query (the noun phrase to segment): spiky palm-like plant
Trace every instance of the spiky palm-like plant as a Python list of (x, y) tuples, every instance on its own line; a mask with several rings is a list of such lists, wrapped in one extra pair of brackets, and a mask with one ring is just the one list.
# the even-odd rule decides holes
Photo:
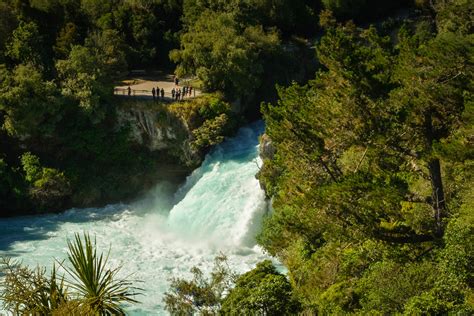
[(81, 304), (86, 305), (101, 315), (125, 315), (122, 305), (120, 304), (127, 303), (138, 303), (134, 298), (140, 291), (140, 289), (132, 286), (132, 282), (125, 279), (117, 278), (117, 274), (121, 268), (110, 269), (106, 267), (110, 250), (105, 257), (102, 253), (99, 256), (96, 251), (96, 241), (92, 242), (90, 236), (84, 232), (83, 239), (76, 233), (73, 241), (68, 240), (68, 259), (73, 267), (67, 267), (62, 265), (72, 279), (68, 281), (70, 287), (76, 291)]

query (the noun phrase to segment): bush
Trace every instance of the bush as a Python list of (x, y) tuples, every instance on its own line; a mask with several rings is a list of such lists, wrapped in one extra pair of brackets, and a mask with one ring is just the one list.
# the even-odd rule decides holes
[(235, 286), (226, 297), (223, 301), (221, 312), (222, 315), (233, 315), (237, 312), (244, 315), (292, 315), (297, 314), (300, 309), (300, 303), (292, 296), (292, 288), (285, 275), (280, 274), (268, 259), (258, 264), (256, 268), (244, 274), (237, 279)]
[(224, 135), (226, 134), (226, 130), (227, 124), (229, 120), (227, 115), (223, 113), (213, 119), (206, 120), (203, 125), (196, 129), (192, 131), (194, 139), (192, 143), (192, 147), (197, 150), (204, 149), (217, 144), (221, 143), (224, 139)]
[(28, 151), (21, 156), (21, 161), (25, 175), (25, 179), (30, 185), (30, 190), (29, 194), (31, 199), (38, 208), (39, 211), (54, 210), (60, 210), (67, 206), (72, 192), (70, 183), (64, 173), (56, 169), (44, 167), (41, 166), (39, 158)]

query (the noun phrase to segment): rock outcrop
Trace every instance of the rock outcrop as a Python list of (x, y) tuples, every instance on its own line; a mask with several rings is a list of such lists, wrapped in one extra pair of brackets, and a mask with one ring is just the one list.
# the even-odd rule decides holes
[(274, 147), (271, 139), (267, 134), (263, 134), (260, 139), (259, 149), (259, 153), (262, 160), (269, 159), (273, 159), (275, 152), (275, 147)]
[(146, 147), (151, 152), (160, 153), (165, 156), (172, 157), (177, 166), (183, 166), (193, 168), (199, 166), (204, 156), (200, 153), (195, 151), (190, 145), (192, 138), (192, 132), (187, 122), (171, 110), (171, 107), (167, 104), (158, 104), (147, 101), (140, 101), (124, 101), (117, 109), (117, 123), (119, 128), (128, 127), (131, 140), (138, 145)]

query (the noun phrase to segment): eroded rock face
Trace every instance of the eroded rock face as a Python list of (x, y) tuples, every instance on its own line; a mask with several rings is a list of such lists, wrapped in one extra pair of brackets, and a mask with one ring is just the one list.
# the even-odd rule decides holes
[(176, 126), (172, 126), (172, 122), (163, 122), (157, 117), (157, 113), (153, 110), (133, 109), (126, 110), (119, 110), (118, 118), (120, 127), (126, 124), (130, 127), (130, 136), (132, 140), (138, 144), (145, 146), (151, 151), (162, 150), (170, 147), (173, 141), (177, 140), (178, 137), (175, 129), (180, 128), (179, 124), (173, 124)]
[(267, 134), (263, 134), (260, 139), (259, 152), (262, 159), (262, 160), (267, 159), (273, 159), (275, 152), (275, 147), (274, 147), (271, 139)]
[(191, 131), (187, 123), (165, 108), (149, 107), (143, 105), (145, 104), (135, 103), (117, 109), (117, 121), (118, 127), (127, 127), (130, 129), (129, 136), (132, 141), (138, 145), (146, 147), (151, 152), (163, 152), (176, 158), (176, 165), (181, 165), (189, 167), (198, 167), (202, 161), (203, 157), (200, 153), (194, 151), (190, 145), (190, 141), (192, 137)]
[(269, 160), (273, 159), (276, 152), (276, 148), (275, 148), (271, 139), (267, 134), (263, 134), (260, 138), (259, 149), (259, 153), (260, 157), (263, 161), (263, 165), (261, 167), (259, 171), (256, 175), (256, 177), (259, 181), (261, 189), (265, 191), (266, 198), (269, 199), (271, 198), (271, 194), (268, 189), (267, 184), (265, 180), (266, 178), (265, 173), (265, 160)]

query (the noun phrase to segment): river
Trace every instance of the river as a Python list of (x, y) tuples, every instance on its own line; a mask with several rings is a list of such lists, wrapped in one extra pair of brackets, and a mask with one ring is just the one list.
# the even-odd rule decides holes
[(255, 178), (260, 162), (258, 156), (258, 137), (264, 129), (261, 122), (241, 128), (236, 136), (215, 147), (207, 156), (201, 167), (195, 170), (177, 192), (171, 184), (164, 182), (159, 184), (143, 198), (133, 203), (109, 205), (103, 208), (72, 209), (60, 214), (0, 219), (0, 255), (12, 256), (31, 266), (39, 265), (50, 266), (55, 259), (62, 260), (66, 258), (67, 238), (72, 238), (74, 233), (85, 231), (96, 237), (99, 250), (105, 252), (110, 248), (110, 267), (122, 266), (121, 273), (141, 282), (136, 285), (144, 289), (144, 295), (138, 297), (140, 304), (126, 307), (130, 315), (166, 315), (162, 299), (172, 277), (190, 277), (190, 267), (197, 266), (207, 273), (211, 270), (215, 256), (221, 253), (227, 255), (230, 267), (237, 272), (245, 272), (267, 257), (255, 243), (255, 237), (266, 209), (264, 194)]

